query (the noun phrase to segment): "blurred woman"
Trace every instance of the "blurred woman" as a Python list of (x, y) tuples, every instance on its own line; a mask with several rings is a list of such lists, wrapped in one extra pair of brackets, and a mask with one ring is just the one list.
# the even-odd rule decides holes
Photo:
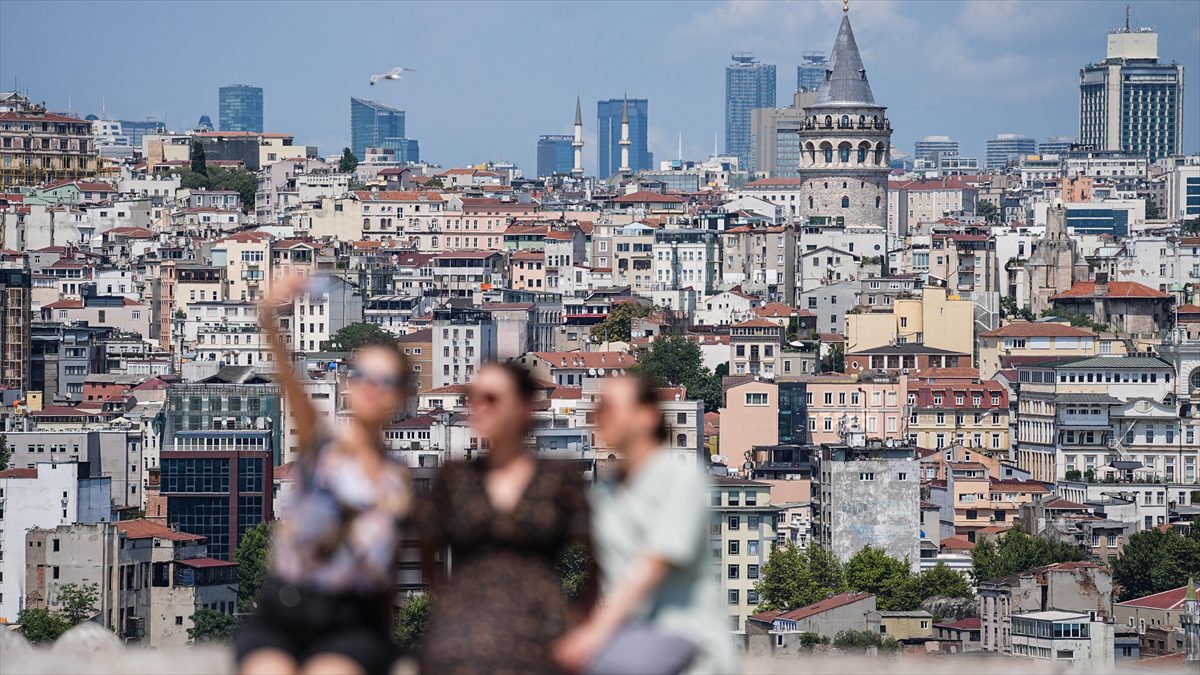
[(450, 574), (433, 587), (433, 614), (423, 641), (420, 668), (426, 674), (556, 673), (549, 645), (567, 631), (569, 605), (563, 594), (555, 565), (562, 548), (573, 542), (587, 543), (589, 516), (580, 468), (573, 463), (536, 459), (524, 443), (531, 426), (537, 383), (518, 364), (485, 364), (468, 390), (469, 421), (488, 449), (482, 459), (445, 465), (434, 482), (427, 513), (422, 515), (422, 541), (427, 570), (433, 571), (432, 557), (437, 552), (449, 548)]
[[(736, 673), (733, 645), (719, 601), (719, 588), (713, 576), (708, 541), (710, 484), (696, 466), (673, 460), (661, 449), (668, 435), (655, 388), (642, 377), (605, 378), (595, 417), (598, 442), (619, 450), (621, 461), (618, 480), (598, 484), (593, 493), (595, 558), (602, 573), (602, 599), (589, 618), (555, 646), (555, 656), (561, 667), (574, 672), (588, 671), (625, 626), (637, 621), (676, 644), (682, 637), (694, 647), (687, 673)], [(619, 654), (608, 660), (626, 663), (625, 672), (650, 672), (659, 668), (649, 666), (652, 648), (637, 656), (648, 660), (644, 668), (636, 668), (636, 660)], [(655, 642), (641, 636), (642, 645)]]
[(405, 469), (387, 456), (382, 430), (405, 405), (410, 370), (402, 352), (394, 342), (368, 345), (355, 352), (346, 396), (351, 422), (343, 429), (329, 428), (320, 420), (295, 373), (293, 361), (275, 322), (275, 310), (302, 295), (320, 292), (319, 285), (301, 276), (277, 279), (260, 307), (260, 320), (270, 343), (276, 377), (292, 415), (298, 443), (298, 482), (284, 518), (275, 524), (270, 575), (254, 613), (235, 641), (240, 668), (243, 674), (319, 673), (323, 675), (387, 673), (395, 656), (390, 634), (394, 582), (402, 521), (410, 514), (410, 490)]

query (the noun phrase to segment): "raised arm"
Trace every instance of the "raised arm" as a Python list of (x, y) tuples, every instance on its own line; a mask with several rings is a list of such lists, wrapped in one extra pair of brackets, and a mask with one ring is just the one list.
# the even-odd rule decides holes
[(308, 278), (298, 275), (280, 277), (272, 282), (271, 291), (260, 300), (259, 311), (260, 322), (265, 333), (273, 360), (276, 364), (276, 378), (281, 386), (284, 399), (289, 406), (296, 425), (299, 452), (308, 452), (316, 438), (317, 422), (316, 411), (295, 372), (294, 359), (279, 329), (276, 314), (280, 307), (291, 303), (302, 294)]

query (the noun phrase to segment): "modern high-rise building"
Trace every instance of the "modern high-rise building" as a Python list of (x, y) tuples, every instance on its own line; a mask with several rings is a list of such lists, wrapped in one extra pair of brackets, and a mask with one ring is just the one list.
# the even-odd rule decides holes
[(776, 65), (760, 63), (749, 53), (737, 52), (732, 55), (733, 62), (725, 67), (725, 154), (738, 157), (740, 168), (749, 168), (748, 162), (751, 152), (751, 112), (756, 109), (774, 108), (776, 104)]
[(1042, 155), (1047, 155), (1051, 154), (1060, 155), (1067, 153), (1071, 150), (1071, 146), (1078, 143), (1076, 138), (1068, 136), (1053, 136), (1038, 144), (1038, 152)]
[(261, 133), (264, 131), (263, 120), (263, 88), (255, 86), (240, 84), (219, 87), (219, 131), (241, 131)]
[(537, 176), (544, 177), (555, 175), (565, 175), (571, 173), (574, 163), (574, 135), (541, 135), (538, 140), (537, 149)]
[(989, 169), (1001, 169), (1023, 156), (1037, 153), (1037, 144), (1034, 139), (1011, 133), (1003, 133), (992, 139), (988, 139), (985, 144), (986, 148), (985, 166)]
[(144, 120), (119, 120), (122, 131), (129, 139), (131, 146), (140, 150), (142, 146), (144, 136), (148, 134), (154, 134), (161, 133), (166, 130), (166, 125), (162, 122), (150, 119)]
[(405, 139), (405, 111), (370, 100), (351, 97), (350, 102), (351, 124), (351, 151), (361, 160), (365, 159), (365, 148), (370, 147), (384, 147), (384, 141), (388, 139), (397, 139), (393, 144), (399, 143), (399, 139)]
[[(621, 98), (598, 101), (597, 147), (598, 163), (598, 177), (606, 179), (616, 173), (621, 164), (621, 130), (623, 111), (626, 99)], [(630, 168), (634, 173), (641, 170), (653, 169), (653, 154), (649, 151), (647, 138), (648, 126), (648, 99), (628, 99), (628, 113), (630, 129), (630, 144), (629, 148)]]
[(960, 150), (958, 141), (952, 139), (951, 137), (943, 135), (931, 135), (915, 143), (914, 152), (914, 158), (923, 158), (936, 162), (939, 155), (945, 153), (953, 154), (957, 155)]
[(805, 52), (803, 55), (804, 63), (797, 66), (797, 89), (808, 91), (817, 91), (823, 82), (828, 64), (826, 56), (823, 52)]
[(1080, 70), (1080, 143), (1098, 150), (1116, 150), (1147, 156), (1151, 162), (1163, 157), (1182, 154), (1184, 68), (1179, 64), (1158, 62), (1158, 34), (1150, 28), (1132, 28), (1127, 18), (1124, 28), (1108, 33), (1106, 60), (1100, 63), (1087, 65)]

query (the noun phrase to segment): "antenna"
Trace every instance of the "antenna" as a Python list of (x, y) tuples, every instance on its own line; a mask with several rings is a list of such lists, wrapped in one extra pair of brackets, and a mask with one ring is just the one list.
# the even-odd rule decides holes
[(682, 134), (683, 133), (679, 132), (678, 141), (677, 152), (678, 160), (682, 161)]
[(1130, 2), (1129, 4), (1126, 4), (1125, 11), (1125, 32), (1131, 32), (1131, 10), (1132, 6)]

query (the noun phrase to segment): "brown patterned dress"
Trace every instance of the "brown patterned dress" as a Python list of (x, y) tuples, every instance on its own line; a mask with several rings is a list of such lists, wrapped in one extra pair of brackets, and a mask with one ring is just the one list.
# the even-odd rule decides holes
[(450, 572), (445, 584), (433, 590), (434, 612), (419, 656), (423, 674), (529, 674), (558, 672), (551, 659), (551, 643), (567, 631), (568, 601), (563, 597), (555, 564), (560, 551), (567, 543), (589, 541), (590, 516), (581, 473), (573, 463), (539, 460), (525, 492), (510, 513), (493, 509), (485, 488), (486, 463), (478, 459), (470, 463), (451, 463), (441, 470), (421, 514), (422, 536), (437, 547), (450, 546)]

